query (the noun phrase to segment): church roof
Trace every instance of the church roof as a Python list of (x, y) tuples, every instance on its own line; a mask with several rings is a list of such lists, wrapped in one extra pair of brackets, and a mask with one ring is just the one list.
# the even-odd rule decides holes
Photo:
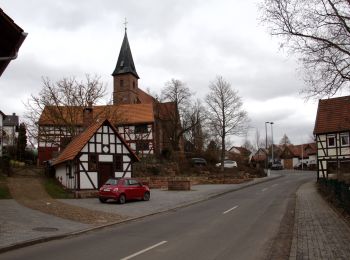
[[(149, 123), (153, 123), (154, 119), (153, 104), (124, 104), (120, 105), (93, 106), (93, 119), (103, 119), (107, 118), (112, 124), (117, 125), (121, 125)], [(62, 106), (58, 107), (54, 106), (45, 106), (45, 107), (39, 119), (39, 125), (57, 125), (61, 126), (68, 125), (83, 125), (83, 113), (84, 107), (80, 106), (68, 106), (64, 107)]]
[(130, 73), (134, 75), (135, 77), (139, 78), (138, 74), (137, 74), (132, 55), (126, 31), (125, 32), (124, 38), (123, 40), (118, 59), (115, 69), (112, 74), (112, 76), (117, 76), (115, 75)]

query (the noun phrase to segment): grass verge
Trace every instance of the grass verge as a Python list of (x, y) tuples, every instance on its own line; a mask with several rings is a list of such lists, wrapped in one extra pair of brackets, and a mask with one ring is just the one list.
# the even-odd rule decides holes
[(8, 188), (6, 184), (6, 177), (4, 175), (0, 174), (0, 199), (10, 199), (12, 198)]
[(73, 193), (66, 190), (62, 187), (62, 186), (57, 180), (53, 179), (45, 178), (44, 181), (44, 185), (45, 189), (50, 196), (55, 199), (67, 199), (74, 198), (74, 197)]

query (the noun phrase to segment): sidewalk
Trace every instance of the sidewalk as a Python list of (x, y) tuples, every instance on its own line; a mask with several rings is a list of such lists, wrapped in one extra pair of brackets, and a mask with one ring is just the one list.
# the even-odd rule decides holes
[(290, 256), (290, 260), (299, 259), (297, 260), (306, 259), (350, 259), (350, 228), (344, 221), (328, 204), (321, 196), (318, 192), (314, 182), (310, 182), (301, 186), (297, 192), (295, 215), (295, 221), (293, 235), (293, 239)]
[[(25, 245), (34, 244), (41, 241), (45, 241), (101, 227), (121, 222), (120, 219), (116, 219), (114, 223), (102, 224), (96, 227), (94, 224), (84, 224), (79, 222), (61, 218), (25, 207), (12, 199), (10, 200), (0, 200), (0, 207), (1, 211), (0, 218), (0, 253), (8, 250), (12, 248), (17, 248)], [(194, 203), (248, 186), (278, 178), (281, 175), (277, 174), (268, 177), (256, 179), (245, 183), (239, 184), (198, 185), (192, 186), (192, 191), (171, 191), (155, 189), (151, 190), (151, 200), (147, 202), (132, 202), (121, 205), (109, 205), (114, 203), (101, 204), (97, 199), (73, 199), (59, 200), (58, 202), (63, 204), (77, 206), (91, 210), (101, 212), (101, 214), (117, 214), (126, 217), (126, 221), (137, 218), (162, 212)]]

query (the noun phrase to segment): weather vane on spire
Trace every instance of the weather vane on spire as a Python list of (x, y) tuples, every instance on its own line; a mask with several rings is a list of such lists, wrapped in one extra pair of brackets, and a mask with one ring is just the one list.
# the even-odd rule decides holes
[(128, 21), (127, 23), (127, 18), (125, 16), (125, 20), (123, 24), (124, 24), (125, 28), (125, 33), (127, 31), (127, 27)]

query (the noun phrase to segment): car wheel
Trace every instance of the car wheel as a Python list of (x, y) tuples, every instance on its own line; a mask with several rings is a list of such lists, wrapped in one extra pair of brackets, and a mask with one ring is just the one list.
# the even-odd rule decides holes
[(122, 194), (119, 196), (119, 200), (118, 200), (120, 204), (124, 204), (126, 202), (126, 198), (124, 194)]
[(149, 201), (150, 199), (150, 193), (149, 192), (145, 192), (143, 196), (143, 200), (145, 201)]
[(104, 198), (103, 198), (99, 198), (99, 201), (102, 203), (104, 203), (108, 200)]

